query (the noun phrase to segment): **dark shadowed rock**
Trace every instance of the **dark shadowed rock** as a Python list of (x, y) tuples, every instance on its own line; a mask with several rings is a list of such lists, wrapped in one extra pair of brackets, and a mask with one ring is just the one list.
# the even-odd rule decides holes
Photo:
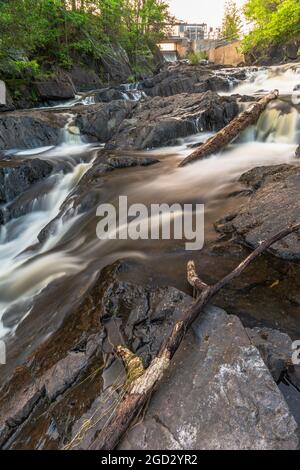
[(0, 116), (0, 149), (31, 148), (50, 145), (56, 145), (61, 142), (62, 130), (67, 119), (61, 114), (48, 112), (34, 111), (24, 112), (5, 113)]
[[(241, 176), (240, 181), (245, 184), (253, 188), (253, 192), (246, 205), (241, 207), (239, 211), (234, 215), (228, 223), (222, 224), (218, 227), (219, 231), (234, 234), (242, 242), (251, 247), (257, 247), (260, 242), (268, 238), (289, 225), (300, 221), (300, 167), (289, 165), (275, 165), (255, 168), (247, 172)], [(269, 251), (282, 259), (300, 259), (300, 247), (299, 234), (295, 233), (272, 245)]]
[(251, 329), (249, 328), (246, 329), (248, 335), (251, 341), (258, 349), (264, 361), (271, 373), (275, 381), (278, 382), (283, 374), (288, 370), (291, 364), (292, 348), (292, 339), (285, 333), (270, 328), (262, 327), (256, 327)]
[(52, 78), (41, 81), (35, 81), (34, 86), (40, 101), (58, 101), (66, 99), (71, 99), (75, 97), (75, 91), (74, 86), (70, 77), (65, 73), (61, 72)]
[(74, 65), (69, 72), (68, 72), (77, 91), (83, 92), (97, 89), (102, 88), (103, 85), (98, 75), (94, 69), (80, 65)]
[(31, 186), (37, 182), (49, 176), (52, 171), (53, 167), (48, 161), (36, 158), (32, 159), (28, 159), (20, 162), (10, 161), (4, 161), (0, 162), (0, 204), (6, 203), (12, 200), (25, 191)]
[(300, 145), (299, 145), (296, 150), (295, 155), (297, 158), (300, 158)]
[(172, 96), (165, 98), (156, 97), (140, 103), (134, 108), (129, 118), (125, 119), (121, 124), (118, 131), (109, 143), (109, 145), (118, 148), (146, 149), (171, 144), (178, 138), (194, 134), (202, 130), (210, 131), (219, 130), (234, 118), (238, 112), (238, 106), (235, 100), (230, 97), (221, 97), (212, 92), (208, 92), (201, 94), (183, 94)]
[(95, 93), (95, 103), (102, 102), (106, 103), (115, 100), (121, 100), (125, 99), (124, 93), (122, 91), (115, 88), (105, 88), (101, 90), (100, 90)]
[(233, 70), (224, 72), (220, 71), (216, 74), (212, 65), (204, 66), (202, 65), (192, 66), (185, 64), (170, 65), (153, 77), (140, 82), (140, 86), (148, 96), (169, 96), (182, 93), (201, 93), (209, 90), (216, 91), (230, 91), (230, 84), (233, 80), (237, 83), (246, 78), (245, 72)]
[(113, 137), (113, 136), (117, 131), (120, 125), (128, 116), (132, 111), (136, 104), (132, 102), (118, 100), (120, 101), (113, 101), (109, 103), (100, 103), (92, 106), (77, 108), (78, 114), (76, 120), (76, 124), (80, 129), (82, 133), (101, 142), (106, 142)]
[(152, 398), (144, 420), (129, 431), (119, 447), (120, 450), (129, 449), (157, 450), (176, 449), (188, 450), (199, 449), (296, 449), (298, 441), (296, 430), (297, 426), (287, 407), (286, 403), (256, 348), (252, 345), (239, 319), (215, 307), (209, 307), (193, 325), (193, 331), (188, 334), (179, 350), (174, 357), (174, 361), (164, 380)]

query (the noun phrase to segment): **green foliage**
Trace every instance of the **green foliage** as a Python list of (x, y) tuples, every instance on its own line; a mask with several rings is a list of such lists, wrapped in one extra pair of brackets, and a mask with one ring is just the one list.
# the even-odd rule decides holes
[(197, 65), (199, 64), (201, 60), (206, 60), (207, 58), (207, 56), (205, 52), (203, 51), (190, 51), (188, 55), (188, 59), (191, 65)]
[(297, 53), (297, 56), (300, 60), (300, 48), (299, 46)]
[(12, 0), (6, 1), (0, 0), (0, 66), (2, 70), (12, 61), (17, 61), (16, 68), (20, 66), (19, 61), (26, 63), (35, 73), (37, 63), (46, 69), (54, 65), (59, 65), (67, 68), (71, 66), (74, 59), (87, 56), (96, 60), (100, 58), (115, 44), (119, 44), (124, 47), (134, 64), (138, 55), (147, 54), (161, 37), (164, 30), (164, 24), (168, 22), (168, 5), (162, 0)]
[(235, 40), (239, 39), (241, 31), (241, 26), (242, 24), (240, 11), (237, 7), (236, 3), (232, 0), (227, 0), (225, 4), (225, 10), (222, 25), (222, 36), (229, 40)]
[(254, 48), (261, 50), (270, 45), (284, 44), (291, 39), (300, 37), (300, 0), (247, 0), (244, 9), (245, 18), (252, 24), (252, 29), (248, 35), (243, 39), (243, 50), (246, 52)]

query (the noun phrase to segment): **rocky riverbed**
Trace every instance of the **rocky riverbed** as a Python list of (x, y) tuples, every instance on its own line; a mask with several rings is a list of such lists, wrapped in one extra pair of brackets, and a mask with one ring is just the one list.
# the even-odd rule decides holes
[[(0, 400), (0, 442), (3, 449), (87, 449), (96, 446), (110, 414), (122, 397), (122, 386), (126, 379), (124, 367), (113, 351), (114, 346), (122, 344), (141, 357), (146, 368), (175, 324), (194, 300), (186, 279), (186, 263), (192, 256), (205, 282), (214, 283), (230, 271), (254, 248), (273, 233), (300, 220), (298, 150), (300, 129), (298, 111), (286, 94), (286, 80), (291, 80), (294, 68), (275, 71), (271, 69), (224, 69), (213, 66), (191, 66), (182, 64), (168, 67), (135, 87), (139, 97), (126, 95), (126, 87), (107, 88), (94, 92), (94, 104), (21, 111), (7, 111), (0, 114), (0, 228), (2, 270), (0, 274), (0, 304), (3, 335), (7, 349), (7, 364), (2, 366)], [(300, 388), (299, 367), (291, 363), (292, 342), (300, 334), (299, 267), (299, 236), (295, 234), (276, 244), (241, 276), (217, 295), (195, 323), (174, 358), (172, 366), (147, 409), (143, 421), (128, 432), (119, 449), (293, 449), (298, 447), (299, 421), (293, 401), (279, 384), (283, 381), (297, 393)], [(98, 240), (96, 236), (96, 208), (101, 203), (115, 203), (121, 194), (128, 196), (129, 203), (205, 203), (205, 246), (199, 252), (186, 252), (181, 240)], [(283, 97), (264, 112), (256, 126), (248, 130), (220, 154), (184, 168), (176, 168), (181, 159), (248, 107), (273, 80), (283, 84)], [(251, 90), (257, 85), (257, 95)]]

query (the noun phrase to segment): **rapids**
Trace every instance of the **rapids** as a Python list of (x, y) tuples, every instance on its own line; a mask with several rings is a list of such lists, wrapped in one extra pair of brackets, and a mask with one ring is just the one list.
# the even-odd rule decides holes
[[(96, 236), (97, 219), (95, 209), (79, 214), (75, 210), (69, 218), (56, 220), (54, 231), (44, 243), (38, 243), (38, 235), (45, 226), (58, 215), (61, 206), (84, 174), (92, 166), (96, 150), (102, 145), (90, 145), (82, 142), (77, 128), (72, 125), (72, 115), (63, 131), (64, 141), (60, 146), (28, 150), (15, 150), (10, 158), (44, 158), (56, 161), (58, 170), (52, 174), (44, 184), (46, 189), (32, 199), (31, 212), (0, 227), (0, 337), (5, 336), (14, 349), (13, 354), (17, 361), (27, 347), (27, 352), (55, 330), (85, 291), (101, 268), (118, 259), (126, 259), (135, 266), (133, 270), (137, 279), (158, 284), (171, 284), (186, 290), (185, 265), (191, 254), (184, 251), (184, 242), (177, 240), (98, 240)], [(183, 168), (177, 168), (177, 163), (191, 152), (190, 144), (205, 141), (211, 134), (202, 132), (181, 140), (178, 145), (139, 153), (157, 157), (161, 162), (148, 168), (133, 168), (117, 170), (105, 178), (105, 185), (99, 189), (99, 203), (109, 202), (117, 205), (118, 195), (127, 195), (129, 203), (175, 203), (196, 202), (205, 204), (205, 237), (206, 243), (217, 238), (213, 223), (241, 203), (242, 197), (238, 199), (228, 196), (241, 188), (237, 179), (244, 172), (256, 166), (284, 163), (296, 163), (295, 150), (300, 141), (300, 123), (298, 109), (279, 99), (272, 103), (260, 118), (256, 126), (251, 127), (221, 155), (216, 155)], [(295, 88), (300, 82), (300, 68), (291, 67), (273, 68), (248, 72), (248, 79), (231, 92), (243, 94), (251, 94), (263, 90), (278, 88), (281, 94), (291, 96)], [(224, 260), (223, 266), (213, 266), (213, 259), (205, 258), (206, 267), (210, 264), (210, 274), (225, 273), (230, 263)], [(65, 173), (60, 170), (59, 162), (63, 160), (69, 163), (70, 171)], [(123, 87), (124, 92), (132, 95), (137, 91), (134, 86)], [(292, 324), (297, 324), (300, 332), (300, 314)], [(92, 99), (85, 104), (93, 103)]]

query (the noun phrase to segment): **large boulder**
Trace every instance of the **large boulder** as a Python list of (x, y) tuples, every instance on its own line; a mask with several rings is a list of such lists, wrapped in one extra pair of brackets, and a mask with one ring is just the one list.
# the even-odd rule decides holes
[(184, 64), (179, 64), (175, 66), (170, 66), (166, 68), (152, 78), (143, 80), (140, 84), (140, 86), (148, 96), (169, 96), (182, 93), (195, 93), (204, 92), (209, 90), (216, 91), (229, 91), (232, 81), (237, 82), (246, 78), (245, 73), (237, 72), (234, 68), (232, 72), (225, 71), (216, 73), (213, 66), (202, 66), (204, 65), (191, 66)]
[(32, 185), (50, 175), (53, 168), (51, 164), (45, 160), (35, 158), (18, 162), (14, 161), (0, 161), (0, 204), (6, 203), (11, 201), (20, 194), (27, 190)]
[(115, 84), (125, 83), (128, 82), (128, 78), (132, 75), (132, 71), (127, 53), (121, 46), (113, 46), (107, 52), (101, 56), (101, 60), (104, 71), (105, 77), (109, 79), (109, 81)]
[(69, 72), (69, 74), (76, 89), (76, 91), (82, 92), (87, 91), (98, 89), (103, 87), (102, 81), (94, 69), (87, 67), (79, 65), (74, 65)]
[(135, 105), (133, 102), (117, 100), (109, 103), (101, 103), (87, 107), (77, 108), (76, 126), (78, 126), (82, 134), (84, 134), (90, 138), (102, 142), (106, 142), (111, 139), (118, 129), (120, 125), (128, 116), (132, 111)]
[(3, 113), (0, 119), (0, 148), (4, 150), (11, 149), (21, 148), (21, 149), (38, 147), (50, 145), (56, 145), (61, 142), (62, 134), (62, 129), (64, 126), (66, 121), (66, 117), (60, 114), (56, 114), (48, 112), (32, 111), (30, 112), (25, 112)]
[(192, 134), (202, 131), (216, 131), (222, 128), (236, 116), (238, 112), (238, 106), (235, 99), (230, 97), (221, 97), (212, 92), (207, 92), (202, 94), (183, 94), (172, 96), (165, 98), (155, 97), (138, 104), (129, 117), (123, 121), (114, 136), (109, 143), (110, 148), (117, 148), (146, 149), (174, 143), (177, 138), (185, 137)]
[(217, 308), (209, 307), (201, 314), (201, 318), (194, 323), (192, 332), (187, 335), (175, 356), (174, 361), (163, 382), (154, 395), (147, 410), (144, 420), (132, 428), (126, 435), (119, 447), (120, 450), (134, 449), (139, 450), (205, 450), (228, 449), (240, 450), (245, 449), (293, 449), (297, 447), (296, 423), (288, 409), (284, 399), (272, 378), (258, 351), (250, 341), (239, 319)]
[(40, 101), (59, 101), (64, 100), (71, 99), (75, 97), (75, 89), (71, 79), (66, 73), (60, 72), (52, 78), (45, 79), (43, 80), (35, 81), (34, 86)]
[(280, 331), (265, 327), (255, 327), (253, 328), (247, 328), (246, 330), (252, 343), (257, 347), (264, 361), (271, 373), (275, 381), (278, 382), (283, 374), (287, 372), (291, 364), (292, 346), (292, 340), (287, 334)]
[[(238, 212), (228, 219), (228, 221), (217, 225), (217, 229), (224, 233), (232, 233), (243, 243), (252, 248), (257, 247), (260, 243), (281, 230), (294, 223), (299, 222), (300, 218), (300, 167), (289, 165), (276, 165), (274, 166), (264, 166), (252, 169), (244, 174), (240, 177), (240, 182), (252, 188), (252, 193), (248, 201)], [(286, 237), (282, 240), (274, 244), (268, 251), (281, 258), (291, 260), (296, 260), (300, 259), (300, 249), (299, 234), (295, 233)]]

